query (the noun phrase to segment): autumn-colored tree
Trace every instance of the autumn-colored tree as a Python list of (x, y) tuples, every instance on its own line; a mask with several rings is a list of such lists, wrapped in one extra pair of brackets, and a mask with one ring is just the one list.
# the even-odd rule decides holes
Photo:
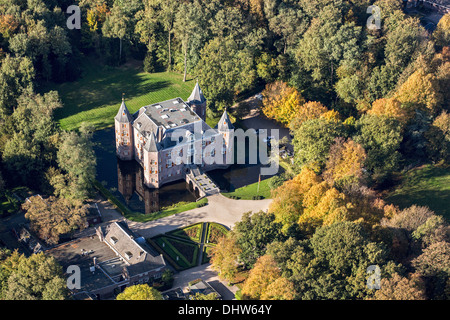
[(420, 275), (424, 276), (426, 281), (427, 291), (428, 298), (442, 300), (450, 298), (450, 243), (445, 241), (432, 244), (423, 250), (423, 253), (412, 261), (412, 265)]
[(90, 29), (90, 31), (96, 32), (97, 30), (101, 29), (103, 23), (105, 22), (107, 13), (109, 12), (106, 2), (102, 2), (104, 3), (98, 3), (94, 6), (88, 9), (87, 12), (87, 22)]
[(283, 299), (281, 300), (293, 299), (294, 295), (295, 295), (292, 283), (288, 280), (281, 277), (280, 270), (272, 256), (268, 255), (264, 255), (259, 258), (252, 269), (250, 270), (248, 278), (246, 279), (242, 288), (242, 294), (249, 299)]
[[(302, 231), (307, 234), (313, 234), (315, 230), (323, 225), (330, 225), (336, 222), (348, 220), (348, 208), (352, 206), (347, 200), (345, 195), (333, 187), (330, 187), (327, 182), (323, 182), (320, 184), (312, 187), (306, 194), (303, 202), (305, 209), (303, 214), (298, 218), (298, 223)], [(312, 203), (310, 202), (311, 198), (314, 199)]]
[(288, 126), (292, 120), (296, 115), (300, 108), (305, 102), (304, 98), (301, 95), (295, 88), (289, 87), (285, 82), (277, 81), (276, 82), (268, 84), (262, 92), (263, 98), (263, 108), (262, 110), (265, 116), (275, 120), (286, 126)]
[(293, 300), (295, 297), (295, 289), (293, 283), (284, 277), (280, 277), (273, 282), (269, 284), (265, 291), (262, 293), (261, 298), (263, 300)]
[(335, 183), (338, 185), (346, 184), (360, 181), (363, 176), (363, 168), (366, 157), (366, 153), (363, 147), (359, 144), (355, 142), (350, 138), (346, 140), (342, 138), (337, 138), (334, 143), (330, 148), (328, 159), (326, 165), (326, 169), (323, 175), (326, 181), (327, 181), (331, 184)]
[(427, 146), (427, 150), (429, 155), (433, 160), (437, 161), (442, 159), (445, 160), (449, 160), (450, 154), (450, 114), (445, 111), (443, 111), (439, 116), (435, 118), (432, 124), (428, 130), (425, 134), (425, 136), (428, 142)]
[(212, 269), (218, 272), (219, 277), (227, 280), (230, 282), (232, 282), (238, 271), (238, 260), (241, 253), (241, 249), (237, 246), (236, 242), (231, 233), (226, 236), (221, 238), (218, 242), (216, 246), (211, 249), (211, 265)]
[(0, 15), (0, 32), (3, 36), (5, 39), (9, 39), (14, 33), (19, 26), (19, 24), (16, 20), (13, 15), (8, 14)]
[(403, 277), (396, 273), (394, 273), (392, 277), (388, 278), (382, 278), (380, 282), (380, 289), (376, 291), (374, 297), (370, 299), (379, 300), (426, 300), (425, 287), (423, 280), (417, 274), (413, 274), (410, 278)]
[(125, 290), (116, 297), (116, 300), (163, 300), (162, 294), (156, 289), (146, 284), (138, 284), (125, 288)]
[(282, 185), (273, 191), (273, 200), (270, 205), (269, 212), (273, 212), (275, 216), (275, 221), (282, 223), (283, 227), (282, 229), (285, 233), (289, 227), (294, 223), (296, 223), (303, 210), (303, 194), (313, 186), (320, 183), (321, 179), (314, 171), (306, 167), (304, 167), (298, 175), (292, 179), (287, 181)]
[(441, 102), (441, 98), (437, 84), (436, 77), (430, 73), (427, 74), (423, 69), (418, 69), (403, 83), (394, 96), (400, 103), (408, 105), (414, 105), (426, 108), (432, 112), (436, 111)]
[(291, 122), (289, 126), (291, 131), (294, 131), (300, 127), (305, 121), (318, 118), (323, 114), (329, 110), (321, 103), (314, 101), (310, 101), (303, 104), (299, 109), (297, 113)]
[(21, 206), (26, 212), (25, 217), (30, 220), (31, 229), (38, 234), (40, 238), (50, 244), (54, 244), (58, 243), (60, 235), (70, 232), (77, 228), (83, 229), (85, 227), (86, 221), (85, 217), (87, 213), (87, 209), (85, 205), (72, 205), (67, 199), (61, 198), (57, 198), (52, 196), (46, 199), (39, 196), (32, 196)]
[(440, 19), (435, 30), (434, 31), (432, 35), (435, 40), (437, 45), (442, 46), (447, 46), (450, 42), (450, 13), (447, 13)]
[(366, 112), (369, 114), (377, 116), (386, 116), (390, 117), (395, 118), (402, 123), (406, 123), (411, 116), (411, 112), (402, 106), (402, 103), (398, 100), (394, 98), (380, 98), (382, 99), (375, 100), (372, 104), (372, 108)]

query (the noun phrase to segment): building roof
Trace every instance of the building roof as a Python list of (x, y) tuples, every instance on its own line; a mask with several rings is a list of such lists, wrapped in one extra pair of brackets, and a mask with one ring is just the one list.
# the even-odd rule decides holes
[(155, 134), (152, 132), (151, 132), (148, 139), (147, 140), (145, 146), (144, 144), (144, 149), (150, 152), (158, 152), (159, 150), (157, 140)]
[(234, 127), (230, 119), (226, 110), (225, 110), (216, 127), (219, 131), (224, 131), (233, 129)]
[(195, 104), (201, 104), (207, 101), (203, 94), (198, 83), (198, 79), (197, 82), (191, 94), (187, 100), (188, 103)]
[(115, 117), (116, 120), (121, 123), (131, 123), (133, 120), (133, 118), (129, 112), (125, 104), (124, 99), (122, 99), (122, 103)]
[(151, 252), (151, 249), (143, 243), (138, 243), (132, 232), (120, 222), (114, 222), (108, 226), (105, 236), (105, 240), (126, 262), (128, 271), (131, 276), (163, 267), (165, 266), (165, 262), (162, 256)]
[[(160, 255), (138, 238), (121, 222), (115, 222), (108, 225), (105, 233), (101, 227), (97, 228), (97, 235), (86, 236), (63, 244), (48, 250), (45, 252), (51, 255), (65, 268), (71, 265), (76, 265), (80, 267), (81, 277), (81, 289), (77, 292), (89, 292), (120, 283), (123, 279), (124, 269), (131, 276), (153, 271), (166, 265), (162, 256)], [(104, 241), (100, 241), (98, 236), (103, 235)], [(112, 238), (118, 241), (111, 241)]]
[(165, 130), (171, 129), (201, 120), (201, 118), (192, 110), (188, 104), (184, 102), (181, 98), (176, 98), (154, 104), (142, 107), (145, 109), (144, 112), (154, 123), (157, 126), (162, 126)]

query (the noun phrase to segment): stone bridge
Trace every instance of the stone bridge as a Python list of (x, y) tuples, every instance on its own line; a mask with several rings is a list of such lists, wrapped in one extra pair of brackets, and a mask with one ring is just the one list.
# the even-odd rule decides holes
[(190, 191), (191, 191), (197, 196), (197, 201), (204, 197), (215, 194), (220, 192), (220, 188), (217, 187), (212, 179), (197, 166), (195, 165), (189, 165), (184, 169), (186, 170), (185, 175), (185, 179)]

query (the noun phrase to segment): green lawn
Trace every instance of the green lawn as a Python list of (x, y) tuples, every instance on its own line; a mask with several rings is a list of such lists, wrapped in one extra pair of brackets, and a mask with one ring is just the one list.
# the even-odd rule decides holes
[(258, 188), (258, 182), (236, 189), (231, 192), (227, 192), (221, 193), (225, 196), (229, 198), (235, 197), (237, 199), (248, 200), (252, 200), (254, 196), (260, 196), (265, 199), (271, 198), (271, 190), (267, 184), (270, 178), (260, 181), (259, 191)]
[(426, 165), (409, 171), (404, 175), (400, 184), (397, 188), (386, 197), (386, 201), (390, 202), (402, 208), (408, 207), (414, 204), (423, 206), (427, 206), (436, 213), (444, 216), (450, 222), (450, 166), (446, 165)]
[(187, 100), (196, 83), (188, 77), (188, 81), (182, 82), (183, 74), (164, 72), (148, 74), (135, 67), (130, 66), (114, 67), (103, 66), (90, 59), (86, 59), (83, 64), (83, 75), (78, 81), (59, 84), (46, 84), (39, 92), (47, 92), (51, 90), (58, 91), (64, 107), (55, 111), (55, 118), (63, 129), (70, 130), (78, 128), (83, 121), (87, 121), (95, 125), (97, 129), (102, 129), (113, 125), (115, 116), (120, 105), (123, 93), (125, 93), (125, 100), (130, 112), (133, 113), (143, 106), (177, 97)]

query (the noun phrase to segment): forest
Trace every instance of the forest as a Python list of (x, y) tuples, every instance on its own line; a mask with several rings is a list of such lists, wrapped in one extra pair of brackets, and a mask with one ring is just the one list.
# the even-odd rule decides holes
[[(62, 129), (54, 119), (56, 111), (65, 108), (57, 91), (42, 92), (50, 85), (73, 82), (83, 78), (84, 61), (88, 59), (106, 67), (117, 68), (131, 61), (140, 61), (144, 72), (174, 72), (183, 75), (183, 80), (197, 79), (207, 99), (207, 117), (214, 120), (233, 104), (244, 105), (243, 98), (262, 92), (262, 114), (290, 130), (294, 152), (290, 170), (272, 180), (272, 203), (268, 212), (248, 213), (217, 246), (212, 255), (212, 265), (222, 278), (241, 287), (237, 297), (244, 299), (448, 299), (450, 295), (450, 229), (447, 216), (420, 205), (401, 207), (389, 202), (385, 196), (401, 175), (413, 168), (428, 165), (449, 171), (450, 129), (450, 14), (443, 15), (433, 32), (425, 29), (419, 17), (406, 13), (402, 0), (209, 0), (0, 0), (0, 195), (15, 187), (24, 186), (49, 197), (49, 205), (44, 208), (41, 200), (36, 197), (22, 207), (37, 233), (49, 243), (58, 243), (59, 235), (84, 225), (85, 202), (92, 194), (97, 169), (92, 139), (95, 127), (87, 122), (70, 131)], [(16, 254), (0, 252), (0, 298), (14, 298), (17, 291), (10, 280), (21, 276), (16, 265), (27, 264)], [(18, 297), (65, 298), (62, 281), (58, 277), (56, 289), (43, 284), (38, 290), (25, 283), (27, 295)], [(69, 29), (67, 7), (77, 4), (81, 13), (81, 29)], [(367, 267), (377, 265), (381, 273), (381, 289), (369, 289)], [(367, 27), (369, 5), (379, 6), (381, 14), (380, 29)]]

